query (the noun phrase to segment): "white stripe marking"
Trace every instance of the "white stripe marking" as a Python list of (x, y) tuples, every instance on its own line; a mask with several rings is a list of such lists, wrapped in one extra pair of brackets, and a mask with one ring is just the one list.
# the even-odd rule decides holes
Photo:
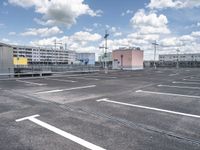
[(94, 77), (105, 78), (106, 79), (107, 78), (112, 79), (116, 79), (118, 77), (112, 77), (108, 76), (110, 77), (106, 76), (86, 76), (88, 77), (92, 77), (90, 78)]
[(68, 80), (56, 79), (48, 78), (44, 78), (47, 80), (51, 80), (64, 82), (70, 82), (73, 83), (78, 81)]
[(200, 83), (192, 82), (179, 82), (175, 81), (171, 83), (175, 84), (179, 83), (182, 84), (193, 84), (200, 85)]
[(91, 78), (79, 77), (67, 77), (70, 78), (78, 79), (91, 80), (95, 80), (96, 81), (101, 79)]
[(68, 91), (80, 89), (84, 89), (89, 88), (96, 87), (96, 85), (89, 85), (87, 86), (77, 87), (65, 89), (53, 90), (40, 92), (34, 93), (37, 94), (41, 94), (54, 93), (59, 92)]
[(46, 85), (48, 84), (44, 84), (32, 82), (28, 81), (17, 80), (15, 81), (25, 83), (28, 84), (41, 86)]
[(55, 127), (40, 120), (35, 117), (37, 117), (40, 115), (33, 115), (35, 116), (24, 117), (26, 118), (17, 119), (16, 122), (25, 121), (23, 120), (28, 120), (34, 123), (51, 131), (72, 141), (87, 148), (91, 150), (105, 150), (105, 149), (91, 143), (71, 134), (64, 131)]
[(129, 106), (139, 108), (150, 110), (152, 110), (162, 112), (173, 114), (184, 116), (196, 118), (200, 118), (200, 116), (191, 114), (189, 114), (178, 112), (167, 110), (157, 108), (144, 106), (140, 105), (136, 105), (127, 103), (119, 102), (106, 99), (99, 99), (101, 100), (97, 100), (97, 102), (104, 102), (113, 103), (121, 105)]
[(200, 80), (196, 80), (186, 79), (182, 79), (185, 81), (195, 82), (199, 82)]
[(159, 87), (170, 87), (175, 88), (188, 89), (198, 89), (199, 91), (200, 87), (196, 87), (182, 86), (177, 86), (163, 85), (156, 85)]
[(148, 91), (138, 90), (135, 92), (140, 93), (144, 93), (153, 94), (162, 95), (175, 96), (184, 97), (191, 98), (195, 98), (200, 99), (200, 96), (184, 95), (180, 94), (168, 93), (156, 92)]
[(175, 76), (179, 74), (177, 73), (175, 74), (171, 74), (168, 76)]

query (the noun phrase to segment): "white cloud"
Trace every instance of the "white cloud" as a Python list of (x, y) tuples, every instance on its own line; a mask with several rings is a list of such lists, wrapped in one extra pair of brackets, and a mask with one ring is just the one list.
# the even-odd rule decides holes
[(10, 40), (6, 38), (4, 38), (0, 41), (7, 43), (11, 41)]
[(88, 32), (79, 31), (79, 32), (74, 33), (70, 38), (71, 39), (73, 39), (73, 41), (89, 41), (94, 42), (100, 40), (102, 38), (101, 35), (100, 35), (96, 33), (93, 34)]
[(27, 31), (23, 33), (20, 34), (23, 36), (34, 36), (47, 37), (58, 34), (63, 33), (63, 31), (62, 31), (56, 26), (55, 26), (51, 28), (41, 28), (37, 29), (35, 28), (31, 28), (27, 29)]
[(199, 7), (200, 5), (200, 1), (198, 0), (151, 0), (149, 4), (146, 6), (152, 9), (157, 9), (172, 8), (180, 9), (181, 8), (188, 8)]
[(134, 15), (130, 21), (133, 27), (137, 29), (142, 34), (169, 34), (170, 32), (170, 31), (167, 26), (168, 22), (168, 20), (166, 16), (162, 14), (158, 16), (156, 13), (151, 12), (147, 14), (145, 12), (143, 9), (141, 9)]
[(94, 29), (84, 27), (83, 29), (87, 32), (92, 32), (93, 30)]
[(197, 32), (193, 32), (190, 34), (194, 37), (200, 37), (200, 31), (195, 31)]
[(16, 32), (9, 32), (8, 35), (16, 35)]
[(89, 15), (93, 17), (96, 16), (100, 16), (103, 12), (100, 10), (95, 11), (90, 8), (89, 5), (85, 4), (84, 1), (85, 0), (8, 0), (10, 4), (11, 4), (23, 7), (24, 8), (28, 8), (33, 7), (35, 8), (35, 12), (43, 15), (41, 19), (35, 18), (34, 20), (38, 23), (42, 24), (43, 25), (64, 25), (68, 27), (76, 23), (77, 18), (82, 15)]
[(102, 25), (98, 23), (95, 23), (92, 25), (96, 28), (98, 28), (102, 26)]
[(197, 25), (197, 27), (200, 27), (200, 22), (198, 22)]
[(96, 33), (93, 34), (88, 32), (80, 31), (81, 32), (77, 32), (70, 36), (64, 36), (60, 38), (56, 37), (47, 38), (40, 40), (36, 41), (32, 41), (31, 44), (34, 45), (38, 45), (45, 46), (52, 45), (54, 42), (56, 40), (64, 44), (65, 43), (67, 43), (69, 48), (73, 50), (85, 48), (90, 46), (90, 44), (92, 44), (98, 41), (102, 38), (101, 35), (100, 35)]
[(117, 32), (112, 35), (115, 37), (117, 37), (122, 36), (122, 32)]
[(187, 42), (191, 42), (195, 41), (195, 38), (190, 35), (184, 35), (179, 38), (181, 42), (182, 41)]
[(133, 11), (128, 9), (129, 10), (125, 10), (127, 11), (121, 13), (121, 16), (124, 16), (129, 14), (133, 14)]

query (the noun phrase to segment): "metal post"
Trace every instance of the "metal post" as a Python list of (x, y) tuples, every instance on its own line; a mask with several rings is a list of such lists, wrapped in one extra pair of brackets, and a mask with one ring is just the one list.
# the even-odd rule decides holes
[(107, 39), (109, 35), (107, 32), (107, 31), (106, 29), (104, 38), (105, 40), (105, 74), (107, 74), (108, 73), (107, 60), (106, 61), (107, 55), (107, 48), (108, 50), (107, 43)]
[(177, 66), (176, 66), (178, 70), (179, 66), (179, 54), (180, 50), (179, 49), (175, 50), (177, 51)]
[(154, 45), (154, 69), (156, 69), (156, 50), (158, 43), (155, 41), (156, 42), (151, 44)]

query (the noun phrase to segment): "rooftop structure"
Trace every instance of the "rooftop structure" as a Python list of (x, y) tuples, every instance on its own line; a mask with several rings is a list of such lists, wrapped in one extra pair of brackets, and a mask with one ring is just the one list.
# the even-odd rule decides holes
[(129, 47), (131, 48), (120, 48), (116, 50), (114, 50), (112, 54), (113, 56), (113, 69), (119, 69), (128, 70), (132, 70), (143, 69), (143, 51), (139, 49), (141, 48)]

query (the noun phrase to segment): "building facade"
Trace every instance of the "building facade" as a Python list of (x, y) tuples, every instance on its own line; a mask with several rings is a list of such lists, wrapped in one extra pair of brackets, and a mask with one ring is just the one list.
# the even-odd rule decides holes
[(136, 70), (143, 69), (143, 51), (138, 48), (132, 47), (130, 48), (122, 48), (115, 50), (112, 52), (113, 62), (113, 69), (131, 70)]
[(192, 54), (169, 54), (159, 55), (159, 61), (164, 62), (162, 61), (170, 62), (174, 62), (178, 60), (179, 61), (200, 61), (200, 53), (196, 53)]
[(9, 74), (14, 72), (13, 59), (13, 51), (11, 46), (3, 43), (0, 43), (0, 74)]
[(76, 59), (79, 64), (90, 65), (95, 65), (95, 53), (76, 53)]
[(69, 52), (63, 48), (62, 47), (58, 49), (46, 48), (38, 47), (24, 46), (16, 45), (12, 45), (13, 49), (13, 56), (18, 58), (21, 57), (27, 58), (28, 62), (28, 64), (68, 64), (69, 58)]

